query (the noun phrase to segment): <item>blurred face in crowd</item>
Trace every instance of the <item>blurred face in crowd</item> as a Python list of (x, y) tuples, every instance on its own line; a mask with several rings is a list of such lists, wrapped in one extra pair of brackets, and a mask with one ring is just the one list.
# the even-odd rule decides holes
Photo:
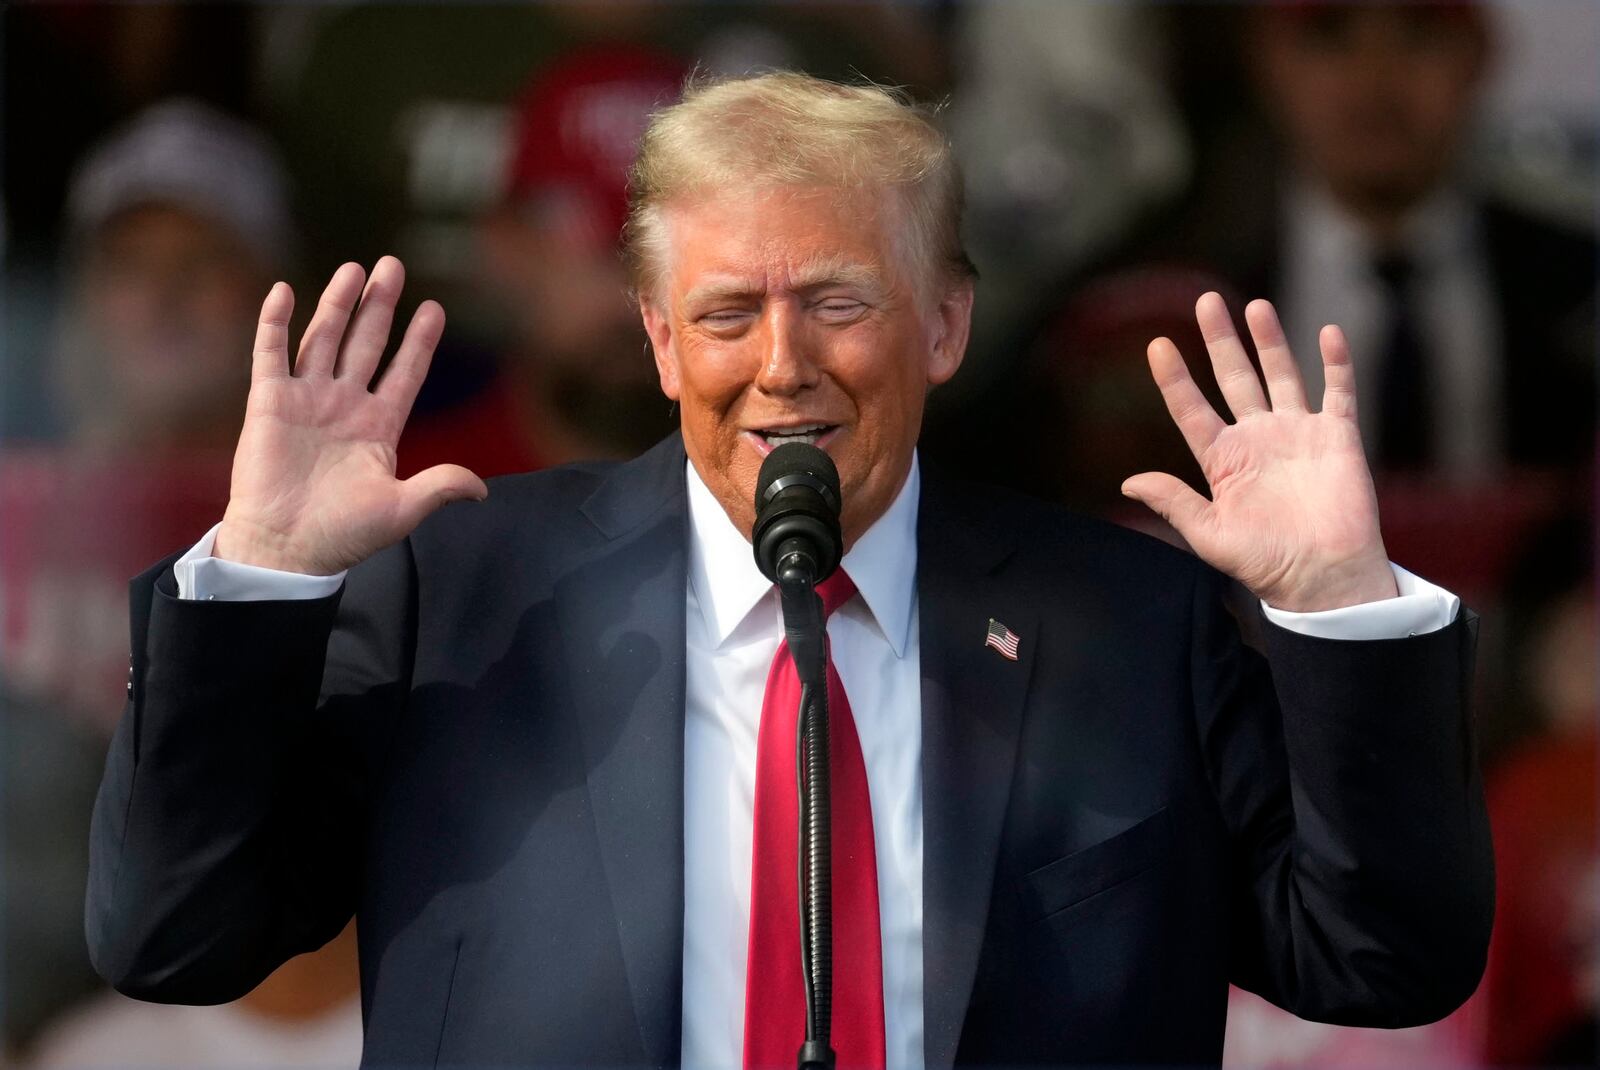
[(620, 455), (630, 455), (653, 444), (668, 430), (667, 405), (661, 398), (636, 309), (628, 297), (628, 278), (614, 239), (557, 197), (551, 195), (503, 210), (485, 224), (486, 269), (515, 335), (514, 367), (577, 436)]
[(642, 295), (641, 308), (654, 350), (662, 390), (681, 405), (682, 428), (689, 458), (728, 514), (747, 538), (753, 526), (755, 480), (765, 454), (785, 440), (810, 440), (830, 454), (841, 474), (845, 544), (850, 545), (890, 504), (903, 483), (920, 430), (926, 390), (952, 377), (965, 353), (973, 294), (970, 283), (931, 285), (926, 268), (913, 267), (892, 237), (901, 207), (892, 193), (786, 188), (732, 191), (667, 206), (668, 250), (658, 292)]
[(1265, 105), (1271, 110), (1301, 167), (1329, 186), (1335, 196), (1357, 211), (1399, 211), (1411, 206), (1434, 188), (1453, 164), (1472, 106), (1487, 47), (1481, 14), (1465, 5), (1395, 4), (1307, 4), (1288, 8), (1270, 7), (1256, 12), (1250, 48)]
[(64, 358), (83, 436), (129, 442), (209, 444), (210, 431), (217, 428), (221, 445), (240, 418), (249, 380), (249, 344), (266, 280), (257, 259), (229, 229), (181, 208), (152, 204), (119, 212), (92, 237), (81, 262)]

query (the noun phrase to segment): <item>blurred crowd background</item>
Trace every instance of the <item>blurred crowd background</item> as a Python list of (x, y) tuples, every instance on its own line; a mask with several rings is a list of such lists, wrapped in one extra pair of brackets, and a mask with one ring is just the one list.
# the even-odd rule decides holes
[(139, 1004), (106, 991), (86, 963), (81, 919), (89, 809), (127, 673), (126, 579), (221, 518), (259, 301), (278, 277), (297, 288), (296, 338), (333, 267), (395, 252), (410, 271), (406, 305), (437, 297), (451, 321), (399, 454), (403, 474), (448, 459), (487, 475), (640, 451), (671, 429), (616, 251), (628, 162), (649, 109), (671, 100), (691, 69), (717, 74), (785, 67), (897, 85), (943, 109), (968, 177), (968, 243), (981, 272), (974, 342), (961, 376), (932, 396), (923, 459), (1156, 531), (1117, 494), (1124, 476), (1156, 467), (1201, 481), (1145, 370), (1144, 344), (1165, 333), (1209, 379), (1191, 309), (1203, 290), (1277, 302), (1314, 398), (1320, 394), (1318, 327), (1338, 321), (1350, 336), (1391, 557), (1460, 594), (1483, 615), (1475, 715), (1499, 858), (1499, 913), (1486, 978), (1469, 1005), (1437, 1025), (1390, 1033), (1301, 1023), (1241, 991), (1231, 995), (1229, 1066), (1593, 1065), (1600, 964), (1593, 487), (1600, 98), (1600, 6), (1586, 0), (1346, 5), (1310, 0), (1255, 4), (1091, 2), (612, 3), (14, 4), (4, 7), (3, 303), (0, 316), (0, 665), (4, 1058), (22, 1065), (355, 1066), (361, 1041), (353, 933), (292, 962), (238, 1004), (204, 1009)]

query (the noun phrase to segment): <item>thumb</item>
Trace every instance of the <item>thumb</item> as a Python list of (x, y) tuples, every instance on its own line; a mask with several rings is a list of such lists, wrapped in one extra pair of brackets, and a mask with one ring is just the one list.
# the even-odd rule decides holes
[(1125, 496), (1141, 502), (1162, 517), (1192, 546), (1198, 547), (1203, 530), (1210, 524), (1212, 503), (1182, 481), (1167, 473), (1148, 472), (1131, 477), (1123, 482), (1121, 490)]
[(414, 529), (425, 517), (449, 502), (465, 499), (484, 500), (488, 495), (487, 487), (479, 477), (464, 467), (452, 464), (441, 464), (426, 469), (401, 482), (401, 512), (408, 531)]

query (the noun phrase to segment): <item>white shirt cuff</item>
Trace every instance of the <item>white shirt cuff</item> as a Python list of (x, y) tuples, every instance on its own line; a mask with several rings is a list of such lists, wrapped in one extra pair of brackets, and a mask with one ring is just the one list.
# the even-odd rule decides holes
[(1430, 633), (1445, 627), (1455, 620), (1460, 607), (1459, 597), (1390, 563), (1399, 592), (1398, 597), (1325, 611), (1302, 613), (1276, 609), (1262, 602), (1263, 611), (1269, 620), (1283, 628), (1312, 637), (1345, 640), (1372, 640), (1402, 638)]
[(344, 570), (332, 576), (316, 576), (283, 571), (220, 559), (212, 556), (216, 536), (220, 526), (218, 522), (188, 551), (173, 564), (180, 599), (230, 601), (278, 600), (305, 600), (326, 597), (336, 592), (346, 576)]

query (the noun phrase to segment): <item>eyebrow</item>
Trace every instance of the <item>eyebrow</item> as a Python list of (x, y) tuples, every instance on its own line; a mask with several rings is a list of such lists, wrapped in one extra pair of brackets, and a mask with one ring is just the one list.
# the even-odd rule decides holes
[[(883, 287), (883, 274), (877, 266), (849, 259), (839, 254), (819, 254), (802, 263), (793, 273), (791, 288), (798, 291), (813, 290), (828, 286), (840, 286), (880, 293)], [(729, 276), (710, 280), (688, 292), (683, 299), (685, 304), (697, 304), (707, 301), (749, 298), (764, 292), (764, 286), (756, 280)]]
[(717, 300), (747, 298), (761, 291), (762, 287), (754, 281), (735, 278), (725, 278), (712, 280), (694, 288), (683, 297), (684, 304), (690, 305)]
[(877, 265), (851, 260), (839, 254), (818, 254), (799, 266), (794, 273), (793, 288), (799, 290), (817, 289), (824, 286), (838, 285), (871, 290), (881, 289), (884, 275)]

